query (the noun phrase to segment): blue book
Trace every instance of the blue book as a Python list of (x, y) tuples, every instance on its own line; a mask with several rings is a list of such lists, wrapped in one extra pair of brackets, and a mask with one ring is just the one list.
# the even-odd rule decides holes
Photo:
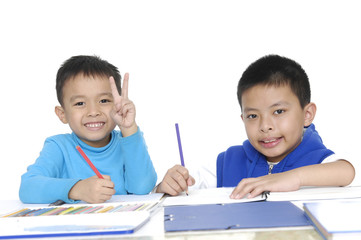
[(309, 218), (316, 229), (324, 239), (361, 239), (361, 200), (359, 199), (357, 200), (332, 200), (320, 202), (304, 203), (304, 208), (305, 212)]
[(261, 201), (259, 202), (236, 203), (226, 204), (213, 204), (199, 205), (175, 206), (165, 207), (164, 212), (164, 224), (166, 232), (181, 231), (214, 230), (249, 228), (267, 228), (284, 227), (307, 226), (311, 225), (303, 211), (288, 201), (271, 202), (265, 201)]

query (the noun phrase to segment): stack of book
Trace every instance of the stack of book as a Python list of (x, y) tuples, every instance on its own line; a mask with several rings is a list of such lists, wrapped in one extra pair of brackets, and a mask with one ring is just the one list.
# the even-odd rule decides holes
[(306, 214), (312, 222), (317, 231), (321, 234), (324, 239), (348, 239), (346, 240), (353, 239), (357, 240), (361, 239), (361, 199), (355, 200), (333, 200), (317, 202), (304, 203), (304, 210)]

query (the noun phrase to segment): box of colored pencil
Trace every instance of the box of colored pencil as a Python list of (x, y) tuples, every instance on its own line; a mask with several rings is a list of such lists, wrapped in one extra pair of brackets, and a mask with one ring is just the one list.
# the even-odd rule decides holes
[(104, 213), (120, 212), (133, 211), (150, 211), (158, 203), (150, 202), (146, 202), (142, 203), (132, 203), (114, 204), (94, 205), (96, 204), (90, 205), (79, 205), (51, 207), (37, 208), (22, 208), (0, 217), (17, 217), (40, 216), (44, 216), (67, 215), (79, 215), (83, 214)]

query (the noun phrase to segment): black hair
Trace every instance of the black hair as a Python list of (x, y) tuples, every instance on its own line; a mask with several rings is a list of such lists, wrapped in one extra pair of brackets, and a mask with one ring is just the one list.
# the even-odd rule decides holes
[(265, 85), (274, 86), (289, 85), (294, 94), (296, 95), (299, 100), (301, 107), (304, 108), (310, 102), (311, 94), (310, 86), (308, 76), (300, 64), (290, 59), (276, 55), (267, 55), (252, 63), (244, 72), (238, 84), (237, 94), (239, 103), (242, 109), (242, 95), (246, 90), (258, 85)]
[(75, 77), (79, 74), (84, 74), (84, 76), (104, 76), (108, 78), (112, 75), (114, 79), (120, 95), (121, 93), (121, 77), (119, 72), (117, 68), (113, 65), (97, 56), (90, 56), (81, 55), (77, 56), (74, 56), (65, 61), (61, 66), (58, 71), (56, 77), (56, 86), (57, 98), (60, 104), (63, 105), (63, 88), (66, 81)]

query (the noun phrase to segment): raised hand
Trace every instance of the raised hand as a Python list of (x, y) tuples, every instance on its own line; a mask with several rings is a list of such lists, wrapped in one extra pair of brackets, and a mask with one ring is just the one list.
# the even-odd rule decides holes
[(129, 75), (127, 72), (124, 76), (124, 78), (121, 92), (120, 96), (115, 83), (113, 76), (109, 78), (111, 89), (114, 101), (114, 107), (111, 115), (114, 121), (119, 127), (122, 131), (123, 137), (129, 136), (133, 134), (137, 131), (137, 126), (135, 122), (135, 117), (136, 113), (135, 106), (133, 102), (129, 100), (128, 95), (128, 87)]

